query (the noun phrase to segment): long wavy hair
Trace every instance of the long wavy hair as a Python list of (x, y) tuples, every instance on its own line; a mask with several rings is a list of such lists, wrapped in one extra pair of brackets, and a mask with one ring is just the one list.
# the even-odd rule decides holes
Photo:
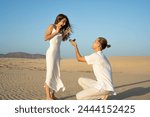
[(61, 20), (65, 18), (66, 19), (66, 23), (60, 30), (62, 34), (63, 39), (61, 40), (65, 41), (69, 38), (72, 32), (72, 30), (69, 20), (67, 16), (63, 14), (59, 14), (56, 18), (56, 19), (54, 24), (58, 24)]

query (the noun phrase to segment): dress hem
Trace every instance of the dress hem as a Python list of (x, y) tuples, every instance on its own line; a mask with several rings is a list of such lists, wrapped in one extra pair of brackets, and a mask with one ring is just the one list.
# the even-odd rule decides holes
[(58, 90), (54, 88), (49, 85), (48, 85), (49, 84), (45, 82), (50, 89), (55, 90), (53, 91), (57, 92), (62, 89), (63, 93), (65, 91), (65, 87), (60, 87)]

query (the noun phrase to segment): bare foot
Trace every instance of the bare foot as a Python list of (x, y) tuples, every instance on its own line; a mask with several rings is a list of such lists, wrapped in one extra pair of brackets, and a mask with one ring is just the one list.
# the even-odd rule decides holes
[(107, 100), (108, 99), (108, 95), (104, 95), (104, 97), (103, 95), (101, 99), (103, 100)]
[(52, 97), (52, 99), (57, 100), (59, 99), (54, 95), (54, 94), (53, 92)]
[(52, 99), (57, 100), (58, 100), (58, 98), (54, 96)]
[(47, 97), (46, 100), (53, 100), (53, 98), (49, 97)]
[(46, 100), (53, 100), (53, 97), (51, 91), (50, 93), (50, 89), (45, 83), (43, 87), (45, 90), (46, 96)]

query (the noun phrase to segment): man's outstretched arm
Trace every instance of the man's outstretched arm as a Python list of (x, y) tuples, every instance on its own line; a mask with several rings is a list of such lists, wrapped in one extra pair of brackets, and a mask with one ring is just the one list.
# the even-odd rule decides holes
[(76, 59), (80, 62), (86, 62), (85, 57), (81, 56), (81, 55), (78, 48), (77, 43), (74, 41), (70, 41), (71, 44), (75, 47)]

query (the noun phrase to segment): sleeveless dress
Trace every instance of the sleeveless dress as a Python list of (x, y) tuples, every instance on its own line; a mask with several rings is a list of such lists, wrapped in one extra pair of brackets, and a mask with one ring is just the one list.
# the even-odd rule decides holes
[[(48, 49), (46, 53), (46, 71), (47, 69), (46, 74), (46, 80), (45, 82), (49, 87), (50, 88), (56, 92), (60, 90), (62, 87), (63, 92), (65, 89), (65, 88), (60, 78), (60, 46), (62, 39), (62, 34), (59, 33), (53, 37), (49, 42), (50, 43), (50, 47)], [(52, 33), (54, 33), (56, 31), (53, 27)]]

